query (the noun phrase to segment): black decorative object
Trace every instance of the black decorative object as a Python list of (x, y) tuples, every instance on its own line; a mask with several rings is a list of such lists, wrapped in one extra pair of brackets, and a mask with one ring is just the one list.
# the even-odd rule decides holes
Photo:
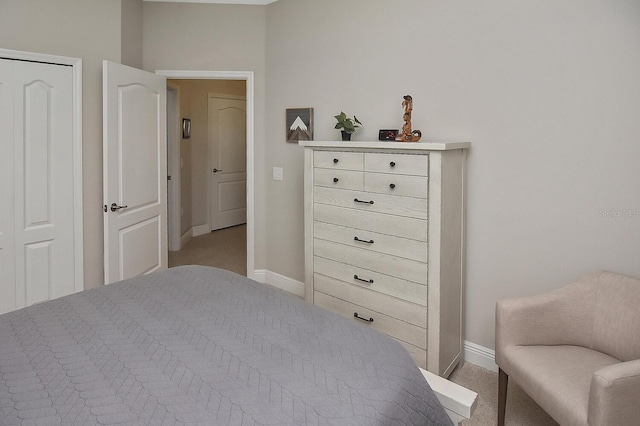
[(398, 130), (396, 129), (383, 129), (379, 130), (379, 138), (377, 138), (381, 141), (394, 141), (396, 138), (398, 134)]

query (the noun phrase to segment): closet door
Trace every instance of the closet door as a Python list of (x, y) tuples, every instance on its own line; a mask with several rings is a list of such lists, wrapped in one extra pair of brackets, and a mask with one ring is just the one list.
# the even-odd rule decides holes
[[(10, 311), (75, 292), (74, 208), (73, 125), (73, 72), (71, 67), (31, 62), (2, 60), (4, 71), (13, 68), (11, 86), (6, 88), (2, 102), (7, 112), (2, 125), (2, 188), (3, 220), (2, 233), (8, 235), (1, 247), (7, 252), (0, 264), (9, 274), (0, 276), (2, 292), (2, 311)], [(10, 120), (10, 125), (3, 123)], [(11, 173), (4, 169), (12, 169)]]

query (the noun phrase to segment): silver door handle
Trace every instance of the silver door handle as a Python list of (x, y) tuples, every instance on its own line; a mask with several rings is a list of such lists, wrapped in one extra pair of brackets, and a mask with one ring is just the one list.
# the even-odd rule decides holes
[(121, 209), (128, 208), (128, 206), (127, 205), (121, 206), (117, 205), (116, 203), (112, 203), (110, 207), (110, 208), (112, 212), (116, 212), (116, 211)]
[(213, 173), (222, 172), (223, 170), (215, 168), (211, 171), (213, 171)]

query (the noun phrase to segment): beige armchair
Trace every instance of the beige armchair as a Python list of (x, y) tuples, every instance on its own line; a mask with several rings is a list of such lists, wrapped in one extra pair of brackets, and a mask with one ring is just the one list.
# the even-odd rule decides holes
[(499, 368), (498, 426), (504, 424), (508, 380), (509, 376), (551, 416), (561, 425), (582, 425), (597, 426), (640, 425), (640, 280), (614, 273), (599, 271), (555, 291), (536, 296), (497, 301), (496, 310), (496, 362)]

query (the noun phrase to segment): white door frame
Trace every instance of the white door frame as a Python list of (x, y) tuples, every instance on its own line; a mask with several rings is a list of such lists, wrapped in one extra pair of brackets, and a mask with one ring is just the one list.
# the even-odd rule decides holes
[(73, 170), (74, 188), (73, 192), (74, 234), (75, 292), (84, 290), (83, 240), (83, 204), (82, 181), (82, 59), (77, 58), (21, 51), (0, 48), (0, 57), (8, 59), (47, 63), (72, 67), (72, 77), (73, 93), (72, 97), (73, 119), (72, 129), (73, 139)]
[(156, 74), (164, 76), (169, 79), (200, 79), (223, 80), (240, 80), (246, 82), (246, 116), (247, 130), (246, 135), (247, 139), (246, 143), (247, 199), (247, 276), (252, 279), (256, 279), (254, 266), (255, 264), (255, 215), (254, 192), (254, 78), (254, 73), (250, 71), (200, 71), (178, 70), (156, 70)]
[[(177, 251), (182, 248), (181, 239), (181, 198), (180, 187), (181, 183), (180, 150), (181, 139), (180, 135), (181, 127), (179, 121), (181, 116), (180, 111), (180, 87), (173, 83), (167, 81), (167, 94), (170, 91), (175, 92), (175, 106), (169, 95), (167, 95), (167, 109), (168, 113), (167, 122), (167, 139), (168, 153), (167, 157), (168, 169), (168, 175), (171, 176), (171, 180), (168, 184), (168, 218), (167, 222), (168, 226), (168, 246), (170, 251)], [(170, 109), (175, 115), (175, 132), (170, 132), (173, 128), (169, 119)]]

